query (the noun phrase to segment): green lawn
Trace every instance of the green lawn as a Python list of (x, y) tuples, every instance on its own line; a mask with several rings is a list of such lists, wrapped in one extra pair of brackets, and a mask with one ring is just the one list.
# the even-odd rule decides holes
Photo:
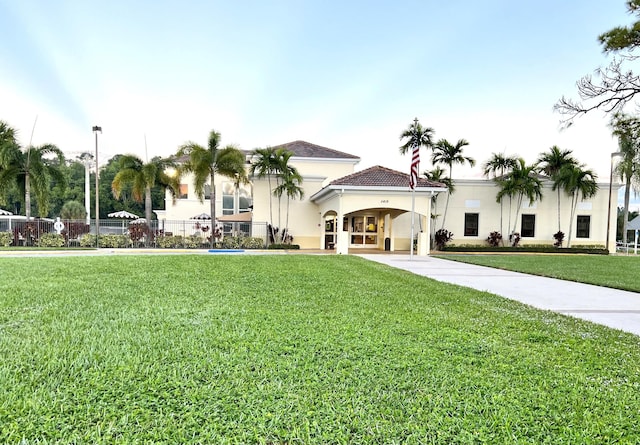
[(573, 255), (540, 254), (532, 255), (481, 255), (458, 255), (453, 254), (440, 256), (440, 258), (493, 267), (502, 269), (567, 280), (638, 292), (640, 292), (640, 278), (637, 273), (640, 268), (640, 256)]
[(155, 255), (45, 258), (0, 258), (0, 443), (122, 443), (253, 443), (276, 444), (314, 443), (409, 444), (593, 444), (640, 443), (640, 337), (547, 312), (542, 312), (489, 294), (440, 283), (352, 256), (262, 255)]

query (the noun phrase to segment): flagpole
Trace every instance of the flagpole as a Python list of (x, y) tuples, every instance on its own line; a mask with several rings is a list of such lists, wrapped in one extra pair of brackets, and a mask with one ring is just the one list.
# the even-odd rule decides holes
[(411, 206), (410, 254), (410, 261), (413, 260), (415, 224), (415, 189), (417, 186), (418, 180), (419, 158), (419, 152), (420, 144), (418, 140), (418, 121), (417, 116), (414, 120), (413, 137), (413, 148), (410, 172), (410, 184), (412, 201)]
[(410, 247), (410, 260), (413, 260), (413, 252), (414, 248), (413, 243), (414, 237), (415, 215), (415, 188), (413, 188), (411, 195), (412, 199), (411, 206), (411, 226)]

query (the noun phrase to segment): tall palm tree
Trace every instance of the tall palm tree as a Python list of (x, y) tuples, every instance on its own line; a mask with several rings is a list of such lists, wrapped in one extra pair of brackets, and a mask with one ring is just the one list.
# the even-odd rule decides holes
[[(181, 146), (176, 154), (177, 158), (187, 158), (178, 168), (179, 173), (192, 173), (194, 177), (194, 190), (200, 202), (204, 202), (207, 182), (211, 187), (210, 208), (212, 223), (215, 228), (216, 208), (216, 198), (215, 175), (218, 174), (235, 180), (236, 176), (246, 177), (245, 162), (245, 156), (236, 146), (230, 145), (220, 148), (221, 134), (213, 130), (209, 134), (207, 148), (193, 142), (189, 142)], [(214, 239), (212, 235), (211, 240), (211, 248), (214, 244)]]
[(623, 228), (622, 233), (623, 243), (627, 244), (627, 226), (629, 214), (630, 191), (638, 192), (640, 189), (640, 170), (638, 166), (640, 163), (640, 119), (636, 117), (623, 114), (615, 114), (611, 122), (613, 130), (613, 135), (618, 137), (619, 146), (619, 150), (622, 154), (622, 160), (616, 165), (615, 173), (625, 184), (623, 216)]
[(516, 163), (514, 168), (500, 181), (501, 189), (498, 193), (496, 201), (499, 202), (505, 196), (516, 197), (516, 211), (514, 225), (511, 234), (515, 233), (518, 221), (518, 218), (522, 203), (525, 197), (529, 200), (529, 204), (542, 199), (542, 182), (537, 176), (536, 165), (526, 165), (524, 159), (519, 158)]
[(25, 214), (28, 221), (31, 217), (31, 194), (34, 193), (38, 208), (39, 215), (43, 217), (47, 215), (49, 208), (50, 183), (53, 179), (64, 188), (66, 184), (66, 179), (62, 169), (64, 162), (64, 155), (58, 147), (52, 144), (45, 144), (37, 147), (29, 146), (23, 150), (16, 141), (15, 131), (4, 122), (0, 122), (0, 190), (15, 185), (25, 198)]
[(434, 130), (429, 127), (423, 127), (416, 118), (410, 126), (402, 132), (400, 136), (401, 141), (406, 140), (404, 144), (400, 146), (400, 153), (404, 155), (409, 151), (412, 151), (415, 146), (430, 149), (433, 144)]
[(159, 157), (154, 157), (150, 162), (145, 163), (138, 157), (134, 155), (121, 155), (118, 160), (119, 170), (113, 180), (111, 185), (114, 196), (119, 199), (123, 188), (127, 185), (131, 185), (132, 189), (132, 195), (135, 201), (140, 202), (144, 200), (145, 206), (145, 217), (148, 224), (151, 224), (152, 212), (152, 188), (158, 186), (169, 190), (174, 200), (179, 190), (179, 180), (175, 176), (171, 176), (166, 173), (167, 168), (174, 166), (173, 162)]
[[(499, 176), (501, 179), (505, 174), (516, 166), (517, 158), (513, 156), (506, 156), (502, 153), (496, 153), (494, 152), (488, 160), (483, 165), (483, 173), (487, 178), (492, 177), (496, 183)], [(503, 200), (499, 199), (500, 207), (500, 233), (503, 234)]]
[(569, 230), (567, 243), (567, 247), (571, 247), (572, 227), (579, 196), (583, 200), (587, 199), (595, 195), (598, 189), (598, 186), (596, 181), (597, 177), (593, 171), (588, 169), (584, 170), (584, 165), (566, 165), (559, 173), (559, 183), (563, 184), (564, 190), (572, 197), (571, 214), (569, 224)]
[(290, 159), (293, 155), (292, 152), (283, 148), (278, 148), (275, 152), (274, 165), (275, 169), (276, 189), (273, 190), (274, 196), (278, 197), (278, 226), (281, 227), (281, 198), (282, 194), (278, 195), (276, 192), (285, 181), (290, 181), (294, 178), (299, 178), (301, 183), (302, 179), (297, 170), (297, 169), (289, 164)]
[[(452, 168), (454, 164), (460, 164), (464, 165), (466, 163), (473, 167), (476, 162), (473, 158), (469, 157), (463, 155), (463, 147), (470, 145), (465, 139), (461, 139), (454, 145), (449, 142), (445, 139), (440, 139), (433, 147), (433, 151), (431, 159), (434, 165), (443, 164), (447, 165), (449, 168), (449, 177), (453, 182)], [(448, 207), (450, 194), (453, 192), (450, 188), (446, 200), (441, 229), (444, 229)]]
[(286, 214), (286, 223), (285, 228), (281, 232), (284, 237), (285, 231), (288, 235), (289, 229), (289, 215), (290, 199), (304, 198), (304, 190), (300, 185), (302, 182), (302, 176), (298, 173), (296, 169), (292, 168), (286, 170), (281, 176), (281, 181), (274, 191), (274, 194), (280, 199), (282, 195), (286, 195), (287, 199)]
[(561, 212), (561, 194), (560, 192), (562, 187), (560, 173), (562, 169), (568, 166), (575, 166), (579, 163), (572, 155), (572, 150), (563, 150), (554, 145), (546, 152), (541, 153), (537, 160), (538, 169), (550, 178), (553, 182), (552, 190), (557, 191), (557, 210), (558, 232), (561, 232), (561, 220), (560, 216)]
[(271, 178), (276, 173), (278, 168), (276, 154), (276, 149), (269, 147), (255, 149), (252, 153), (252, 160), (250, 170), (250, 175), (261, 179), (266, 177), (268, 181), (269, 193), (269, 210), (271, 236), (275, 240), (275, 236), (273, 224), (273, 208), (271, 196), (272, 188)]
[[(423, 172), (423, 176), (427, 179), (431, 181), (438, 182), (444, 184), (450, 191), (454, 190), (454, 185), (451, 180), (451, 179), (445, 176), (445, 171), (439, 166), (435, 166), (433, 169)], [(433, 222), (431, 229), (431, 236), (434, 236), (436, 231), (435, 226), (436, 225), (438, 216), (437, 211), (437, 201), (440, 194), (435, 194), (431, 197), (433, 210), (432, 213), (431, 218)]]

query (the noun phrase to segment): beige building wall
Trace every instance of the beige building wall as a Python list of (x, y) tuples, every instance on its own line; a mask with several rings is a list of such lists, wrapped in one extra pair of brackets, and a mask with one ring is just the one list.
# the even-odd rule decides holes
[[(451, 245), (486, 245), (486, 241), (491, 231), (500, 231), (500, 204), (495, 201), (499, 188), (493, 181), (483, 180), (455, 180), (455, 191), (450, 197), (444, 227), (455, 235)], [(571, 228), (571, 246), (604, 246), (606, 241), (607, 219), (607, 211), (609, 199), (609, 183), (599, 183), (599, 192), (593, 197), (583, 201), (579, 198), (573, 219), (571, 219), (571, 198), (562, 190), (560, 194), (560, 230), (565, 234), (563, 246), (567, 246), (569, 232)], [(552, 245), (555, 241), (553, 236), (558, 230), (558, 193), (553, 190), (551, 181), (545, 180), (543, 184), (543, 198), (530, 204), (526, 198), (516, 216), (516, 202), (515, 197), (510, 204), (509, 197), (503, 200), (502, 232), (504, 241), (508, 244), (508, 235), (514, 231), (522, 234), (522, 215), (533, 215), (535, 219), (534, 232), (533, 236), (521, 236), (520, 245)], [(478, 214), (478, 235), (465, 234), (465, 214)], [(589, 217), (589, 237), (578, 237), (577, 224), (578, 216)], [(436, 212), (439, 216), (435, 224), (436, 230), (441, 228), (447, 196), (444, 194), (439, 197)], [(610, 230), (614, 231), (610, 237), (610, 246), (615, 240), (615, 198), (612, 205)], [(614, 184), (612, 196), (616, 197), (619, 185)]]

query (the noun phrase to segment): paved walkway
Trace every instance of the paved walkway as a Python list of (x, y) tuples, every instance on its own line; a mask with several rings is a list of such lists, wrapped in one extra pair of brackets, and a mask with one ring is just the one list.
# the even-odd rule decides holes
[(395, 255), (366, 254), (358, 256), (440, 281), (459, 285), (485, 291), (527, 304), (534, 307), (557, 312), (601, 324), (613, 328), (640, 335), (640, 293), (631, 292), (508, 271), (462, 263), (449, 260), (430, 257), (414, 257), (410, 260), (409, 255)]

